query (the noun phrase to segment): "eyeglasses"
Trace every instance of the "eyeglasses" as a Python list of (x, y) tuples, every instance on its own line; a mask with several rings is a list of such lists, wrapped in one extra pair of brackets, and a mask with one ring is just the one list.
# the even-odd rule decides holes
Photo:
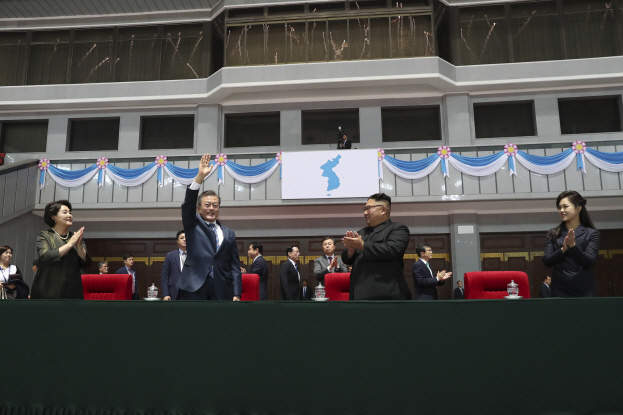
[(385, 207), (382, 205), (367, 205), (369, 206), (364, 206), (363, 209), (364, 212), (368, 212), (375, 208), (376, 207)]

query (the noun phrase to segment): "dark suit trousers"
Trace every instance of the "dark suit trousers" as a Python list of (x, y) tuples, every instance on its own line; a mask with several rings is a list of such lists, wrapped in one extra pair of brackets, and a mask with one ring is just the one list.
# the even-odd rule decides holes
[(203, 285), (195, 292), (191, 292), (179, 289), (178, 293), (177, 300), (217, 300), (216, 292), (214, 285), (214, 279), (208, 276), (205, 281)]

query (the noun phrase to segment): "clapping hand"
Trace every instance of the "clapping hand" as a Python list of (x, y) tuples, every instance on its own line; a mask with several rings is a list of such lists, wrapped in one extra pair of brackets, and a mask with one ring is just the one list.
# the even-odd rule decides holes
[(568, 233), (564, 240), (563, 244), (562, 251), (565, 252), (570, 248), (571, 248), (576, 245), (575, 244), (575, 234), (573, 229), (570, 229)]
[(83, 233), (85, 228), (83, 227), (76, 232), (74, 234), (69, 241), (68, 245), (72, 246), (81, 247), (82, 245), (82, 241)]
[(334, 256), (332, 261), (330, 265), (329, 264), (329, 268), (334, 269), (338, 266), (338, 260), (337, 256)]
[(452, 274), (452, 272), (446, 272), (446, 270), (441, 270), (443, 271), (439, 271), (437, 275), (437, 279), (440, 281), (442, 281), (446, 280), (450, 278)]
[(341, 242), (348, 248), (350, 254), (350, 249), (356, 250), (357, 249), (363, 250), (364, 246), (364, 243), (360, 235), (356, 232), (351, 231), (347, 231)]

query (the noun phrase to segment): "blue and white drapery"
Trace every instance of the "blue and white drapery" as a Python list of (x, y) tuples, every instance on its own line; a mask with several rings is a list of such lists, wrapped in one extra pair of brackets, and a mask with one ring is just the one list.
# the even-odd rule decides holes
[(438, 152), (422, 160), (414, 161), (403, 161), (385, 155), (384, 149), (377, 149), (379, 158), (379, 179), (383, 179), (381, 164), (391, 172), (404, 179), (419, 179), (431, 174), (439, 164), (444, 177), (450, 177), (449, 166), (464, 174), (481, 177), (496, 173), (508, 162), (509, 175), (516, 175), (516, 161), (530, 171), (541, 174), (552, 174), (562, 171), (571, 165), (575, 158), (577, 169), (586, 174), (586, 168), (585, 159), (599, 169), (610, 172), (623, 172), (623, 152), (615, 153), (601, 152), (587, 147), (583, 141), (574, 141), (571, 148), (553, 156), (541, 156), (531, 155), (518, 149), (516, 145), (511, 143), (504, 146), (504, 150), (488, 156), (478, 157), (470, 157), (453, 154), (450, 148), (446, 146), (439, 147)]
[[(113, 181), (118, 184), (129, 187), (141, 185), (148, 180), (157, 172), (157, 179), (159, 187), (164, 185), (163, 170), (167, 173), (169, 177), (180, 184), (187, 185), (192, 183), (198, 172), (198, 168), (187, 169), (168, 163), (167, 156), (157, 156), (155, 163), (140, 168), (128, 169), (110, 165), (108, 159), (104, 157), (99, 158), (95, 164), (84, 169), (78, 170), (67, 170), (56, 167), (47, 159), (41, 159), (39, 163), (40, 175), (39, 180), (40, 188), (45, 187), (46, 171), (54, 181), (65, 187), (78, 187), (86, 184), (98, 173), (98, 187), (104, 187), (106, 174)], [(205, 179), (217, 172), (219, 184), (224, 183), (224, 169), (236, 180), (245, 183), (253, 184), (262, 182), (272, 175), (281, 162), (279, 153), (276, 158), (256, 166), (243, 166), (227, 160), (227, 155), (219, 154), (210, 164), (214, 167)]]
[[(377, 149), (379, 180), (383, 179), (383, 166), (399, 177), (411, 180), (421, 179), (431, 174), (440, 166), (444, 177), (450, 177), (450, 167), (464, 174), (481, 177), (493, 174), (499, 171), (508, 163), (509, 175), (516, 175), (516, 162), (530, 171), (540, 174), (552, 174), (562, 171), (570, 166), (575, 158), (577, 169), (586, 174), (586, 162), (590, 163), (601, 170), (609, 172), (623, 172), (623, 152), (615, 153), (607, 153), (588, 148), (583, 141), (575, 141), (570, 148), (556, 155), (546, 156), (532, 155), (518, 149), (516, 145), (511, 143), (504, 146), (504, 150), (491, 155), (480, 157), (470, 157), (454, 154), (448, 146), (439, 147), (437, 153), (418, 161), (403, 161), (386, 155), (383, 149)], [(164, 184), (164, 170), (172, 180), (184, 185), (192, 183), (198, 172), (198, 168), (186, 169), (169, 163), (166, 156), (161, 155), (155, 158), (155, 162), (141, 168), (127, 169), (111, 165), (106, 157), (99, 157), (95, 164), (80, 170), (65, 170), (53, 165), (48, 158), (39, 160), (40, 177), (39, 182), (42, 189), (45, 184), (46, 172), (56, 182), (66, 187), (78, 187), (87, 183), (97, 174), (99, 187), (104, 186), (106, 174), (116, 183), (127, 187), (142, 185), (157, 172), (158, 187)], [(238, 182), (250, 184), (259, 183), (270, 177), (281, 164), (282, 151), (275, 158), (255, 166), (244, 166), (228, 160), (227, 155), (220, 153), (211, 163), (214, 167), (208, 177), (216, 171), (219, 184), (224, 183), (225, 171)], [(375, 168), (372, 166), (361, 166), (361, 168)]]

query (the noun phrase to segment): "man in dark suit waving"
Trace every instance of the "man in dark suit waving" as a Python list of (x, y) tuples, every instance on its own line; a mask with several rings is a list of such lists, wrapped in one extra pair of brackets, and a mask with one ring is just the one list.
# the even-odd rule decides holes
[(412, 267), (412, 274), (415, 286), (415, 300), (437, 300), (437, 292), (436, 287), (443, 285), (445, 281), (451, 277), (452, 272), (447, 273), (445, 270), (439, 271), (435, 277), (429, 263), (432, 258), (433, 252), (431, 247), (427, 244), (419, 244), (416, 248), (416, 253), (419, 257), (419, 260), (414, 263)]
[(281, 264), (280, 272), (281, 288), (281, 299), (290, 301), (299, 300), (299, 295), (300, 275), (296, 261), (298, 261), (300, 252), (298, 247), (294, 245), (287, 247), (286, 252), (288, 259)]
[(187, 189), (184, 201), (182, 205), (182, 217), (187, 245), (187, 256), (178, 285), (178, 300), (218, 300), (239, 301), (242, 289), (242, 277), (235, 233), (217, 220), (221, 203), (220, 197), (211, 189), (198, 195), (201, 185), (212, 169), (214, 164), (210, 165), (210, 154), (204, 154), (199, 164), (198, 173), (193, 182)]
[[(254, 274), (258, 274), (260, 278), (260, 301), (266, 301), (268, 298), (267, 290), (268, 270), (268, 266), (266, 261), (263, 257), (263, 246), (260, 242), (254, 241), (249, 245), (248, 252), (248, 257), (252, 260), (252, 264), (249, 273)], [(243, 273), (247, 272), (245, 268), (241, 268)]]
[(182, 272), (185, 261), (187, 257), (187, 249), (186, 245), (185, 234), (183, 229), (176, 234), (176, 242), (179, 248), (167, 253), (163, 265), (161, 276), (161, 284), (163, 300), (165, 301), (177, 299), (178, 290), (177, 285)]
[(404, 277), (404, 270), (403, 256), (407, 248), (409, 240), (409, 229), (404, 225), (392, 222), (390, 218), (391, 206), (391, 198), (383, 193), (370, 196), (363, 210), (365, 220), (368, 226), (356, 232), (347, 231), (342, 241), (346, 247), (342, 254), (342, 259), (345, 264), (353, 266), (351, 274), (349, 300), (404, 300), (411, 299), (411, 293)]

